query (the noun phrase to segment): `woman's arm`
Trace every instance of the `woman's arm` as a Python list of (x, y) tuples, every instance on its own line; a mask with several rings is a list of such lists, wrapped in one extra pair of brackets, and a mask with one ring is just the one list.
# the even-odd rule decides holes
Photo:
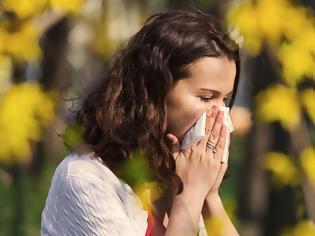
[[(219, 194), (219, 188), (223, 179), (223, 178), (228, 166), (227, 162), (223, 163), (222, 164), (220, 170), (215, 183), (212, 187), (210, 191), (208, 193), (205, 199), (202, 212), (205, 220), (210, 217), (214, 217), (217, 218), (222, 221), (223, 229), (222, 236), (237, 236), (239, 235), (233, 224), (230, 219), (225, 210), (220, 197)], [(207, 231), (211, 231), (211, 229), (207, 229)]]
[[(216, 218), (222, 221), (223, 228), (222, 229), (222, 236), (239, 236), (238, 232), (237, 231), (226, 212), (223, 205), (220, 197), (219, 194), (214, 194), (212, 195), (208, 195), (205, 200), (202, 212), (203, 216), (205, 220), (205, 222), (207, 218), (212, 217)], [(211, 229), (208, 229), (206, 224), (207, 231), (211, 233)]]
[[(160, 236), (165, 234), (166, 228), (168, 228), (168, 235), (172, 235), (171, 230), (175, 230), (176, 233), (177, 230), (173, 228), (178, 227), (180, 228), (184, 225), (189, 226), (194, 221), (189, 219), (187, 212), (194, 204), (195, 206), (194, 199), (197, 203), (201, 201), (200, 200), (192, 198), (192, 194), (187, 196), (179, 195), (174, 198), (173, 205), (170, 205), (170, 202), (165, 200), (162, 202), (172, 209), (173, 216), (166, 213), (171, 211), (170, 210), (166, 210), (164, 205), (163, 208), (163, 217), (155, 215), (154, 220), (155, 221), (154, 228), (154, 236)], [(238, 236), (238, 233), (226, 212), (222, 203), (220, 196), (213, 194), (212, 196), (208, 195), (203, 204), (202, 213), (203, 217), (206, 221), (209, 217), (214, 217), (222, 221), (223, 229), (222, 236), (228, 235), (229, 236)], [(167, 221), (167, 225), (163, 225), (164, 215), (168, 214), (168, 221), (173, 222), (177, 222), (178, 226), (174, 225), (170, 229)], [(197, 205), (193, 214), (191, 214), (196, 221), (195, 226), (196, 228), (197, 221), (199, 222), (201, 212), (197, 211), (198, 207)], [(191, 229), (183, 228), (182, 227), (183, 231), (182, 235), (190, 231), (196, 232), (196, 230), (193, 226)], [(213, 229), (207, 227), (206, 225), (207, 232), (211, 232)], [(182, 219), (181, 216), (185, 216)], [(160, 208), (162, 203), (160, 203)]]
[(202, 195), (196, 194), (195, 190), (189, 190), (188, 188), (180, 194), (174, 197), (168, 224), (165, 235), (194, 235), (198, 232), (199, 222), (203, 204), (204, 198)]
[(154, 202), (154, 211), (151, 217), (154, 217), (154, 228), (152, 234), (153, 236), (170, 235), (194, 235), (198, 230), (199, 222), (201, 214), (202, 207), (203, 197), (198, 197), (194, 196), (193, 192), (189, 192), (189, 190), (185, 189), (186, 191), (182, 192), (181, 194), (177, 195), (171, 190), (167, 192), (159, 199)]

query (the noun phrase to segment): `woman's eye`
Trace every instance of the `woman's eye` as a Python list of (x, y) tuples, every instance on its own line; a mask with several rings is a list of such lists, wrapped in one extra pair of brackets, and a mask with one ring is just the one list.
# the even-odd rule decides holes
[(213, 97), (205, 96), (201, 96), (200, 99), (206, 102), (210, 101), (212, 98)]

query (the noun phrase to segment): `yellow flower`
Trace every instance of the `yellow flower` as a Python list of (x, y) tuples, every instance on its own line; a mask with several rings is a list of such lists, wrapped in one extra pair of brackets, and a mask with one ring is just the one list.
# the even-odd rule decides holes
[(273, 183), (276, 186), (280, 187), (286, 185), (291, 185), (296, 186), (299, 182), (297, 171), (294, 164), (290, 159), (289, 157), (281, 153), (271, 152), (266, 155), (264, 162), (264, 166), (267, 170), (271, 171), (271, 179)]
[(313, 184), (315, 187), (315, 151), (314, 147), (311, 147), (304, 149), (300, 156), (301, 164), (303, 170), (308, 178)]
[(283, 44), (280, 49), (278, 54), (283, 66), (283, 73), (284, 77), (291, 85), (295, 85), (305, 76), (310, 76), (308, 77), (314, 76), (315, 72), (315, 60), (314, 56), (315, 52), (315, 27), (304, 28), (303, 32), (296, 38), (289, 43)]
[(256, 9), (254, 5), (251, 1), (245, 1), (240, 4), (234, 4), (234, 5), (227, 14), (227, 21), (232, 25), (236, 26), (242, 36), (244, 36), (245, 46), (250, 53), (255, 54), (260, 52), (262, 41), (262, 37), (263, 37), (262, 33), (259, 29), (259, 23)]
[(135, 192), (139, 198), (143, 205), (143, 208), (147, 210), (148, 210), (152, 207), (151, 204), (153, 202), (159, 198), (160, 198), (161, 194), (160, 188), (158, 184), (159, 183), (152, 181), (154, 182), (147, 182), (135, 187)]
[(284, 230), (281, 234), (281, 236), (314, 236), (315, 234), (315, 223), (310, 220), (304, 220), (300, 222), (294, 227), (288, 228)]
[(301, 92), (301, 102), (305, 108), (310, 118), (315, 125), (315, 94), (314, 89), (307, 89)]
[(211, 232), (212, 233), (208, 235), (210, 236), (222, 236), (223, 228), (224, 224), (222, 219), (218, 217), (209, 217), (204, 220), (207, 231)]
[(241, 3), (237, 3), (233, 5), (227, 14), (227, 21), (232, 25), (236, 26), (240, 32), (244, 37), (245, 46), (250, 53), (255, 54), (259, 53), (260, 49), (261, 49), (262, 41), (267, 40), (271, 44), (277, 45), (279, 42), (283, 33), (285, 32), (284, 28), (287, 23), (287, 9), (291, 7), (286, 0), (279, 0), (275, 1), (271, 0), (260, 0), (253, 2), (255, 1), (244, 1)]
[[(279, 0), (275, 1), (271, 0), (258, 0), (256, 1), (250, 0), (234, 3), (229, 10), (226, 18), (229, 24), (236, 27), (244, 38), (245, 47), (250, 53), (255, 54), (259, 53), (263, 41), (266, 41), (277, 49), (284, 37), (290, 41), (297, 40), (302, 37), (306, 38), (310, 36), (304, 36), (306, 29), (314, 29), (314, 19), (311, 14), (306, 8), (293, 5), (289, 0)], [(308, 41), (314, 44), (314, 40), (309, 39)], [(290, 19), (290, 23), (288, 25), (288, 19)]]
[(287, 23), (287, 9), (290, 8), (289, 4), (287, 0), (276, 0), (278, 1), (270, 0), (258, 0), (256, 9), (257, 13), (256, 17), (258, 18), (259, 22), (259, 26), (256, 30), (262, 31), (262, 33), (265, 38), (269, 43), (277, 45), (279, 43), (281, 36), (284, 32), (284, 27)]
[(38, 44), (38, 33), (37, 31), (31, 22), (25, 22), (18, 31), (10, 32), (5, 31), (0, 29), (0, 37), (3, 39), (0, 39), (0, 50), (5, 53), (12, 55), (15, 59), (20, 60), (30, 61), (34, 61), (38, 60), (41, 54), (41, 51)]
[(280, 85), (275, 85), (259, 93), (256, 98), (257, 108), (257, 117), (261, 120), (267, 122), (279, 121), (283, 127), (289, 129), (295, 127), (299, 124), (300, 118), (300, 114), (298, 98), (294, 90)]
[(82, 8), (84, 1), (85, 0), (70, 0), (72, 1), (66, 0), (50, 0), (51, 7), (54, 9), (62, 10), (68, 13), (72, 14), (76, 14), (80, 12)]
[[(286, 9), (287, 16), (291, 17), (290, 20), (290, 24), (284, 24), (283, 27), (284, 32), (286, 36), (290, 41), (294, 40), (298, 40), (302, 37), (304, 37), (304, 35), (305, 31), (309, 31), (309, 29), (313, 28), (314, 30), (314, 18), (312, 15), (312, 11), (307, 8), (299, 6), (293, 6), (295, 7), (290, 7)], [(287, 22), (287, 19), (284, 19), (285, 22)]]
[(23, 18), (30, 17), (39, 13), (40, 13), (45, 10), (45, 7), (47, 3), (47, 0), (32, 0), (34, 1), (26, 0), (3, 0), (2, 3), (3, 6), (5, 10), (14, 12), (21, 18)]
[(27, 162), (30, 152), (30, 140), (37, 141), (41, 139), (41, 130), (44, 125), (54, 117), (54, 109), (55, 99), (54, 94), (45, 94), (36, 83), (23, 83), (25, 84), (14, 85), (10, 89), (0, 100), (0, 141), (1, 145), (0, 152), (0, 162), (8, 165), (16, 162), (21, 163)]

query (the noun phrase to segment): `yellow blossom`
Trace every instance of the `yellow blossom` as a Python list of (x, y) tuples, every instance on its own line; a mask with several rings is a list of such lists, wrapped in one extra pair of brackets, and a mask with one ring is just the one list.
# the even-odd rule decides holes
[(305, 108), (310, 118), (315, 125), (315, 93), (314, 89), (310, 88), (311, 89), (306, 89), (302, 92), (301, 93), (301, 102)]
[(211, 232), (212, 233), (208, 235), (210, 236), (222, 236), (223, 228), (224, 224), (223, 219), (222, 219), (218, 217), (209, 217), (204, 220), (207, 231)]
[(280, 41), (281, 37), (285, 32), (285, 26), (287, 23), (287, 19), (289, 16), (287, 13), (287, 9), (293, 8), (292, 7), (287, 0), (279, 0), (275, 1), (271, 0), (264, 0), (252, 1), (248, 0), (240, 3), (238, 2), (233, 4), (227, 15), (227, 21), (232, 25), (236, 26), (237, 28), (244, 37), (245, 46), (250, 53), (255, 54), (259, 53), (263, 41), (266, 40), (271, 44), (277, 45)]
[(54, 101), (55, 99), (54, 94), (45, 94), (36, 83), (24, 83), (22, 84), (12, 86), (9, 91), (2, 96), (0, 100), (0, 141), (1, 145), (0, 154), (0, 162), (8, 165), (17, 162), (27, 162), (27, 158), (30, 153), (30, 140), (37, 141), (41, 139), (41, 128), (50, 120), (54, 117)]
[(281, 234), (281, 236), (314, 236), (315, 234), (315, 223), (310, 220), (304, 220), (300, 222), (294, 227), (291, 227), (284, 230), (283, 231)]
[(295, 85), (305, 76), (313, 77), (315, 73), (315, 60), (314, 56), (315, 52), (315, 27), (310, 27), (308, 28), (304, 28), (303, 33), (301, 31), (301, 35), (293, 40), (289, 43), (283, 44), (280, 49), (278, 54), (283, 66), (283, 74), (285, 79), (292, 85)]
[(143, 205), (143, 208), (147, 210), (148, 210), (152, 207), (151, 204), (153, 202), (159, 198), (160, 198), (161, 194), (160, 188), (158, 184), (159, 183), (152, 181), (154, 182), (147, 182), (135, 187), (135, 192), (139, 198)]
[(290, 7), (286, 8), (286, 10), (287, 16), (291, 16), (291, 19), (289, 24), (287, 23), (287, 19), (283, 19), (286, 24), (283, 24), (283, 28), (285, 35), (290, 41), (294, 40), (298, 40), (302, 37), (304, 37), (304, 33), (312, 28), (314, 29), (314, 17), (312, 16), (312, 12), (307, 8), (299, 6), (293, 6), (295, 7)]
[(5, 53), (12, 55), (15, 59), (20, 60), (30, 61), (34, 61), (38, 60), (41, 53), (38, 43), (38, 33), (34, 26), (31, 22), (25, 22), (18, 31), (8, 32), (0, 28), (0, 52)]
[(264, 37), (269, 43), (273, 44), (277, 44), (280, 40), (281, 36), (284, 32), (284, 25), (287, 24), (287, 9), (290, 8), (288, 0), (276, 0), (278, 1), (270, 0), (258, 0), (256, 8), (257, 13), (256, 17), (258, 18), (259, 24), (259, 28), (255, 29), (261, 31)]
[(50, 0), (51, 7), (54, 9), (61, 10), (62, 10), (68, 13), (72, 14), (76, 14), (80, 12), (82, 8), (84, 1), (85, 0), (70, 0), (72, 1), (66, 0)]
[(237, 27), (237, 28), (244, 37), (245, 42), (245, 46), (250, 53), (257, 54), (260, 50), (262, 42), (262, 33), (260, 30), (256, 30), (259, 28), (259, 21), (258, 21), (256, 9), (254, 5), (251, 1), (245, 1), (240, 4), (235, 4), (230, 10), (227, 14), (227, 21), (231, 24)]
[[(259, 0), (255, 1), (251, 0), (246, 0), (244, 1), (234, 3), (229, 10), (226, 17), (229, 24), (236, 27), (244, 38), (245, 47), (250, 53), (255, 54), (259, 53), (263, 41), (266, 41), (277, 49), (283, 38), (289, 39), (289, 43), (294, 40), (298, 40), (302, 37), (314, 44), (314, 40), (309, 35), (305, 37), (305, 30), (310, 29), (314, 29), (314, 19), (307, 8), (293, 5), (289, 0), (279, 0), (275, 1), (271, 0)], [(288, 25), (288, 19), (290, 19), (290, 23)]]
[(47, 3), (47, 0), (36, 0), (32, 1), (28, 0), (3, 0), (2, 2), (2, 6), (3, 6), (5, 10), (14, 12), (21, 18), (31, 17), (32, 16), (42, 12), (44, 10)]
[(301, 154), (300, 159), (303, 170), (308, 178), (313, 184), (315, 187), (315, 151), (314, 147), (310, 147), (303, 150), (303, 152)]
[(300, 112), (298, 98), (294, 90), (280, 85), (275, 85), (259, 93), (256, 98), (257, 108), (257, 115), (258, 119), (267, 122), (279, 121), (283, 127), (289, 129), (295, 127), (299, 124), (300, 118)]
[(271, 179), (274, 184), (279, 187), (286, 185), (297, 185), (299, 182), (297, 171), (294, 164), (290, 159), (289, 157), (281, 153), (272, 152), (267, 154), (264, 160), (264, 167), (271, 172)]

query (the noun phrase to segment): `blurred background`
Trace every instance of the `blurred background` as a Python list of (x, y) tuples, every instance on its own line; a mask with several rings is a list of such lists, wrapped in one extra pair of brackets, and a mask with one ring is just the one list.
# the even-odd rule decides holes
[(234, 128), (230, 149), (230, 177), (223, 182), (221, 193), (225, 207), (242, 236), (315, 236), (315, 96), (314, 90), (315, 84), (315, 0), (197, 0), (193, 1), (173, 0), (0, 0), (0, 235), (39, 235), (41, 215), (55, 168), (69, 151), (63, 143), (63, 138), (70, 144), (78, 141), (77, 127), (71, 123), (80, 103), (106, 71), (115, 50), (142, 26), (144, 22), (150, 15), (172, 9), (185, 9), (194, 7), (205, 12), (215, 14), (227, 24), (232, 36), (240, 44), (242, 59), (241, 79), (235, 105), (231, 111)]

